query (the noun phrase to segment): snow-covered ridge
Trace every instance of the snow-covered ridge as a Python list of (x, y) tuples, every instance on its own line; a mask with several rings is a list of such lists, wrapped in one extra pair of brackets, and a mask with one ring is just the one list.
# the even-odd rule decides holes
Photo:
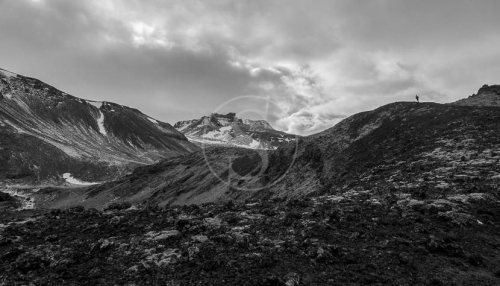
[(175, 124), (174, 128), (181, 132), (191, 141), (200, 144), (231, 146), (235, 146), (252, 149), (276, 149), (279, 145), (286, 144), (296, 139), (294, 135), (275, 130), (266, 120), (261, 120), (241, 119), (236, 116), (236, 113), (220, 114), (214, 113), (209, 116), (203, 116), (199, 119), (180, 121)]

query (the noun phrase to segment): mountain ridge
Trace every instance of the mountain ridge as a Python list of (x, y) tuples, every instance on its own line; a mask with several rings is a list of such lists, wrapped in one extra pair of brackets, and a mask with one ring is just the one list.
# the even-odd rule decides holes
[(209, 145), (217, 145), (239, 147), (254, 149), (262, 149), (271, 150), (294, 141), (299, 137), (297, 135), (289, 134), (282, 131), (275, 130), (266, 120), (258, 120), (242, 119), (238, 118), (234, 112), (224, 114), (213, 113), (209, 116), (203, 116), (199, 119), (195, 119), (175, 122), (174, 126), (178, 131), (183, 133), (190, 141), (195, 142), (200, 146)]
[(460, 105), (477, 106), (500, 106), (500, 85), (489, 85), (485, 84), (480, 88), (476, 94), (473, 94), (467, 98), (462, 99), (450, 104)]
[(406, 102), (394, 102), (372, 110), (355, 114), (345, 119), (333, 127), (317, 134), (299, 138), (296, 144), (287, 144), (275, 150), (257, 150), (213, 146), (187, 156), (164, 160), (156, 164), (136, 169), (133, 173), (115, 181), (89, 188), (75, 197), (85, 200), (89, 206), (100, 208), (107, 203), (108, 197), (140, 204), (178, 205), (253, 199), (288, 199), (324, 195), (339, 195), (352, 190), (370, 190), (374, 192), (407, 195), (414, 199), (426, 198), (445, 199), (451, 196), (468, 194), (471, 190), (498, 198), (494, 190), (500, 181), (500, 168), (497, 163), (500, 159), (500, 130), (496, 123), (500, 118), (500, 108), (493, 106), (476, 106), (449, 104)]
[(0, 74), (0, 132), (2, 136), (0, 143), (0, 160), (3, 164), (0, 168), (0, 179), (11, 180), (15, 183), (22, 179), (26, 183), (35, 184), (43, 182), (60, 183), (64, 181), (63, 174), (70, 173), (83, 181), (95, 182), (116, 178), (130, 171), (136, 166), (151, 163), (164, 158), (186, 154), (198, 149), (183, 136), (169, 124), (153, 119), (136, 109), (109, 102), (98, 102), (75, 97), (61, 91), (37, 79), (23, 76), (1, 69)]
[[(5, 283), (20, 284), (31, 281), (36, 284), (49, 284), (59, 278), (71, 284), (101, 284), (238, 285), (500, 285), (500, 196), (498, 189), (500, 182), (500, 107), (494, 106), (405, 102), (395, 102), (372, 110), (352, 115), (331, 128), (274, 150), (254, 150), (246, 148), (207, 146), (198, 152), (163, 160), (155, 164), (136, 168), (133, 172), (114, 181), (73, 190), (48, 188), (36, 192), (34, 202), (37, 209), (0, 213), (0, 275)], [(12, 198), (0, 193), (0, 207), (15, 203)]]

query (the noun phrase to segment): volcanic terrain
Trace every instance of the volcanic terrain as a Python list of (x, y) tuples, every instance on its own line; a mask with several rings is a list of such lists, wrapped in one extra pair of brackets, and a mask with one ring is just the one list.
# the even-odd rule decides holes
[[(67, 192), (50, 188), (40, 190), (34, 198), (35, 209), (3, 212), (0, 217), (0, 283), (7, 285), (39, 284), (114, 285), (500, 285), (500, 207), (498, 189), (500, 181), (500, 115), (498, 86), (483, 86), (477, 94), (452, 104), (397, 102), (351, 116), (328, 130), (283, 145), (276, 150), (255, 150), (244, 148), (211, 147), (139, 168), (120, 179)], [(2, 195), (0, 203), (12, 203), (12, 197)]]

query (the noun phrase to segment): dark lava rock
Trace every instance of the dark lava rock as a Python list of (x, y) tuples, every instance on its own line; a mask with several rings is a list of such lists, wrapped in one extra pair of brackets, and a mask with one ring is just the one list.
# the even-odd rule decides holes
[(84, 210), (86, 209), (82, 206), (74, 206), (76, 207), (69, 208), (68, 211), (71, 212), (76, 212), (78, 213), (86, 211)]
[(121, 210), (128, 209), (133, 205), (129, 202), (116, 202), (111, 204), (104, 210)]
[(0, 202), (11, 201), (15, 201), (15, 199), (13, 197), (6, 193), (0, 191)]
[[(107, 211), (73, 209), (66, 211), (55, 210), (36, 213), (25, 211), (11, 212), (8, 220), (0, 220), (0, 281), (6, 285), (25, 285), (27, 280), (35, 285), (55, 285), (61, 282), (71, 285), (500, 285), (500, 218), (491, 214), (489, 224), (470, 223), (457, 226), (441, 219), (442, 213), (426, 212), (412, 206), (424, 204), (413, 202), (408, 206), (399, 200), (388, 208), (383, 198), (364, 192), (362, 200), (356, 200), (354, 192), (349, 200), (336, 197), (319, 197), (310, 199), (305, 203), (298, 201), (277, 203), (271, 208), (266, 201), (229, 205), (206, 204), (198, 206), (126, 209), (119, 208)], [(487, 213), (495, 213), (497, 202), (486, 204), (460, 204), (460, 212), (470, 221)], [(273, 216), (264, 215), (272, 209)], [(439, 204), (447, 201), (434, 202), (439, 210)]]

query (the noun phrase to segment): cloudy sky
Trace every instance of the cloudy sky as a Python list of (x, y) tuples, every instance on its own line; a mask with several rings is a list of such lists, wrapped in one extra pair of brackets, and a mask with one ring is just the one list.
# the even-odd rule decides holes
[(374, 0), (316, 1), (278, 0), (123, 0), (0, 0), (0, 67), (15, 72), (40, 79), (72, 95), (88, 99), (110, 101), (137, 108), (149, 115), (172, 124), (179, 120), (197, 118), (215, 111), (234, 111), (251, 118), (267, 116), (272, 125), (279, 129), (300, 134), (311, 134), (330, 127), (344, 117), (394, 101), (412, 101), (417, 92), (423, 101), (450, 102), (474, 93), (483, 84), (500, 84), (500, 0), (438, 0)]

